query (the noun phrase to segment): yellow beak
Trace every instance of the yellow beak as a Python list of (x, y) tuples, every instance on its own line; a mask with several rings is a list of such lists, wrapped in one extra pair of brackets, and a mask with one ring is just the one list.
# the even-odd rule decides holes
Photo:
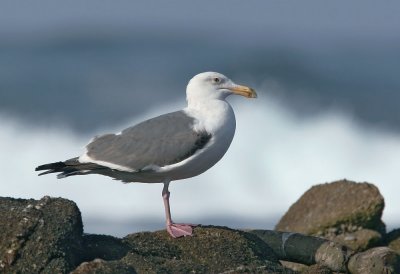
[(251, 88), (246, 86), (239, 85), (236, 85), (227, 89), (231, 90), (234, 94), (235, 94), (243, 96), (249, 98), (257, 98), (257, 94), (254, 89)]

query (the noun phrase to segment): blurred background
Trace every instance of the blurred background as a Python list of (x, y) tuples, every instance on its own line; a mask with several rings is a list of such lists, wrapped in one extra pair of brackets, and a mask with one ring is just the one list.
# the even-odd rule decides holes
[(215, 167), (195, 178), (175, 182), (170, 186), (173, 217), (175, 221), (230, 226), (236, 228), (272, 228), (289, 207), (312, 185), (344, 178), (375, 183), (385, 198), (384, 220), (389, 229), (400, 226), (400, 31), (400, 1), (386, 1), (384, 5), (375, 1), (184, 1), (58, 1), (52, 0), (24, 1), (4, 0), (0, 9), (0, 196), (40, 199), (44, 195), (73, 199), (80, 207), (86, 232), (122, 236), (135, 231), (164, 229), (164, 214), (161, 196), (162, 184), (124, 184), (96, 175), (69, 178), (58, 181), (53, 175), (38, 177), (34, 170), (37, 165), (70, 158), (81, 154), (93, 135), (116, 131), (145, 119), (185, 107), (185, 86), (192, 76), (203, 71), (219, 71), (239, 83), (254, 87), (259, 95), (259, 99), (229, 98), (236, 112), (237, 132), (229, 152)]

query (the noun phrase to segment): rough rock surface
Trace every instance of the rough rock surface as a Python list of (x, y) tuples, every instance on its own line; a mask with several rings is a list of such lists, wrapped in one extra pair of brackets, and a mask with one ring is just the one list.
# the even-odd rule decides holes
[(81, 216), (78, 208), (73, 202), (63, 199), (54, 199), (49, 197), (45, 197), (40, 200), (29, 200), (6, 198), (0, 198), (0, 272), (10, 273), (66, 273), (77, 264), (80, 259), (82, 228)]
[[(269, 271), (273, 273), (291, 273), (281, 265), (273, 253), (263, 241), (251, 234), (222, 227), (196, 227), (194, 231), (194, 236), (185, 238), (173, 239), (164, 231), (136, 233), (127, 236), (120, 242), (110, 239), (115, 250), (110, 254), (98, 253), (100, 259), (82, 263), (73, 273), (113, 273), (117, 270), (121, 273), (195, 273), (246, 272), (260, 272)], [(101, 236), (97, 236), (97, 240), (108, 246), (111, 242)], [(111, 259), (110, 255), (115, 256), (115, 260), (105, 261), (106, 257)], [(120, 252), (125, 249), (129, 250), (122, 257)], [(123, 248), (115, 248), (119, 245)]]
[(331, 270), (324, 266), (323, 266), (316, 264), (310, 266), (300, 273), (305, 274), (331, 274), (336, 273)]
[(94, 260), (89, 262), (85, 262), (78, 266), (75, 270), (70, 273), (73, 274), (89, 274), (87, 273), (94, 274), (116, 274), (114, 273), (123, 274), (135, 274), (137, 273), (134, 268), (120, 261), (107, 261), (100, 259), (96, 259)]
[(82, 255), (82, 261), (90, 261), (95, 259), (100, 258), (104, 260), (116, 260), (120, 259), (126, 255), (130, 250), (129, 245), (123, 242), (123, 240), (118, 238), (106, 235), (100, 235), (88, 234), (83, 236), (83, 246), (84, 252)]
[(354, 255), (350, 260), (348, 264), (348, 268), (351, 273), (356, 274), (363, 274), (367, 273), (374, 274), (388, 273), (392, 274), (396, 274), (400, 273), (400, 255), (391, 249), (387, 247), (376, 247), (360, 253)]
[[(351, 273), (400, 273), (400, 229), (385, 234), (384, 226), (380, 219), (383, 207), (383, 199), (375, 187), (367, 183), (357, 184), (345, 180), (312, 188), (293, 206), (281, 221), (282, 227), (301, 228), (296, 231), (319, 236), (313, 237), (295, 233), (264, 230), (237, 231), (225, 227), (201, 226), (195, 228), (193, 237), (171, 239), (165, 231), (135, 233), (121, 239), (105, 235), (83, 235), (81, 216), (79, 210), (73, 202), (64, 199), (45, 197), (38, 201), (8, 198), (0, 198), (0, 273), (155, 273), (312, 273), (316, 274), (343, 272), (347, 270)], [(282, 264), (277, 259), (289, 261)], [(369, 249), (377, 245), (387, 246)], [(294, 261), (305, 265), (293, 264)], [(355, 253), (347, 247), (354, 248)], [(293, 222), (287, 219), (293, 217)]]
[(341, 180), (332, 183), (317, 185), (308, 190), (297, 202), (292, 205), (276, 226), (277, 230), (303, 233), (309, 235), (323, 235), (329, 233), (335, 228), (337, 234), (355, 231), (361, 228), (367, 228), (382, 232), (384, 232), (384, 226), (381, 220), (382, 213), (384, 206), (384, 200), (379, 191), (374, 185), (367, 183), (357, 183), (345, 180)]
[[(344, 180), (326, 184), (318, 185), (311, 188), (294, 204), (290, 208), (277, 225), (276, 230), (296, 232), (323, 237), (355, 252), (346, 261), (346, 266), (350, 273), (400, 273), (400, 257), (398, 252), (400, 243), (400, 229), (387, 234), (381, 218), (384, 205), (384, 200), (379, 191), (374, 185), (367, 183), (357, 183)], [(329, 273), (336, 270), (324, 262), (319, 265), (306, 267), (300, 273)], [(299, 266), (285, 263), (285, 266), (294, 269)], [(386, 247), (376, 247), (384, 245)]]
[(379, 245), (381, 243), (382, 237), (380, 233), (376, 231), (368, 229), (363, 229), (353, 232), (346, 232), (338, 235), (330, 239), (331, 240), (346, 246), (350, 248), (354, 251), (359, 252), (364, 251), (372, 247)]
[(104, 235), (83, 235), (81, 216), (78, 208), (73, 202), (59, 198), (45, 197), (38, 201), (8, 198), (0, 198), (0, 273), (71, 273), (138, 273), (211, 273), (232, 271), (236, 273), (241, 272), (257, 272), (292, 273), (281, 265), (267, 244), (255, 235), (245, 232), (222, 227), (198, 227), (194, 229), (195, 236), (191, 237), (172, 239), (165, 231), (138, 233), (129, 235), (122, 239)]
[(396, 229), (387, 234), (385, 241), (389, 248), (393, 249), (395, 251), (400, 254), (400, 229)]

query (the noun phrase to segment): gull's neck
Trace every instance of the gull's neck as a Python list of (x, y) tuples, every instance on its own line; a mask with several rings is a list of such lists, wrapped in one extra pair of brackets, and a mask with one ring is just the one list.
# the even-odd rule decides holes
[(188, 106), (184, 110), (187, 114), (195, 118), (197, 121), (196, 129), (201, 130), (203, 129), (212, 132), (218, 131), (220, 128), (228, 125), (235, 127), (235, 116), (232, 108), (228, 102), (223, 99), (215, 98), (217, 99), (197, 100), (188, 100)]

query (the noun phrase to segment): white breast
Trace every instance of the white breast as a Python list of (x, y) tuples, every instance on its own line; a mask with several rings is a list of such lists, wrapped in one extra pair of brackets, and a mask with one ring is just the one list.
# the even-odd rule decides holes
[(178, 163), (171, 165), (159, 168), (156, 173), (159, 180), (172, 180), (170, 181), (193, 177), (202, 173), (210, 168), (222, 158), (228, 149), (232, 141), (235, 132), (236, 124), (235, 116), (231, 106), (224, 100), (216, 100), (203, 105), (199, 104), (199, 105), (187, 107), (184, 111), (189, 115), (195, 118), (197, 122), (194, 126), (195, 130), (200, 131), (204, 130), (211, 134), (212, 137), (205, 147), (198, 151), (190, 157)]

